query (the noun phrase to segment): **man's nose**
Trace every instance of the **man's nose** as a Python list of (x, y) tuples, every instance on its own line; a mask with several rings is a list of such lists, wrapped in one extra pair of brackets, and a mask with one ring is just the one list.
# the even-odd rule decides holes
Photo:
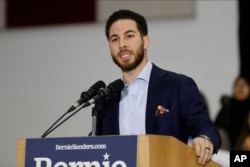
[(119, 48), (122, 50), (126, 48), (127, 46), (126, 47), (126, 42), (124, 40), (120, 40), (119, 44)]

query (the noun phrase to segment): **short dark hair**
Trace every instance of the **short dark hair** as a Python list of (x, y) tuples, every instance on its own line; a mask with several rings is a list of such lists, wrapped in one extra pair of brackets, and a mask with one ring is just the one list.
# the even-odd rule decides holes
[(109, 31), (112, 24), (116, 21), (122, 19), (130, 19), (135, 21), (138, 29), (141, 35), (144, 36), (148, 34), (147, 22), (146, 22), (145, 18), (141, 15), (132, 11), (122, 9), (124, 10), (119, 10), (114, 12), (108, 19), (106, 23), (106, 27), (105, 31), (107, 39), (109, 39)]

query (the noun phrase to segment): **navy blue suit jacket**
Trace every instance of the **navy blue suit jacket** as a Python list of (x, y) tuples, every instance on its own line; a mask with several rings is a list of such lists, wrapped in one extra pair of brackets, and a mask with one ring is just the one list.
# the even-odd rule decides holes
[[(190, 77), (161, 69), (153, 64), (152, 72), (151, 72), (148, 91), (145, 122), (146, 130), (146, 134), (156, 134), (173, 136), (187, 144), (188, 136), (196, 137), (202, 134), (206, 135), (212, 139), (216, 153), (222, 143), (219, 135), (211, 120), (205, 110), (205, 106), (195, 82)], [(103, 107), (99, 114), (97, 121), (97, 128), (96, 135), (119, 135), (119, 107), (120, 93), (104, 101), (102, 107)], [(158, 105), (161, 105), (169, 111), (156, 115)]]

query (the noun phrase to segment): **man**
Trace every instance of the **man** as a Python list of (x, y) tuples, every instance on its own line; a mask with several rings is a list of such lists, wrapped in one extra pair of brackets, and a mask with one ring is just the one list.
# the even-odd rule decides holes
[(179, 74), (161, 69), (148, 60), (147, 52), (150, 42), (147, 30), (147, 24), (145, 18), (139, 14), (128, 10), (120, 10), (113, 13), (106, 22), (106, 34), (109, 44), (109, 46), (113, 61), (119, 66), (122, 72), (122, 78), (125, 84), (124, 88), (120, 94), (109, 99), (103, 102), (102, 109), (98, 118), (96, 135), (127, 135), (150, 134), (154, 134), (174, 136), (186, 144), (190, 135), (193, 139), (189, 145), (195, 148), (197, 156), (199, 156), (199, 163), (203, 165), (207, 163), (211, 158), (212, 154), (217, 152), (220, 146), (220, 137), (208, 115), (205, 111), (205, 107), (198, 89), (194, 81), (190, 78), (184, 75)]

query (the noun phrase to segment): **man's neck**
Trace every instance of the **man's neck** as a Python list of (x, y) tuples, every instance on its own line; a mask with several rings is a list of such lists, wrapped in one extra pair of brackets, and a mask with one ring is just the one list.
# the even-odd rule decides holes
[(125, 81), (125, 84), (129, 84), (137, 78), (140, 73), (144, 68), (146, 65), (148, 61), (147, 59), (146, 59), (142, 61), (141, 64), (138, 65), (134, 70), (126, 72), (123, 71), (122, 73), (124, 81)]

